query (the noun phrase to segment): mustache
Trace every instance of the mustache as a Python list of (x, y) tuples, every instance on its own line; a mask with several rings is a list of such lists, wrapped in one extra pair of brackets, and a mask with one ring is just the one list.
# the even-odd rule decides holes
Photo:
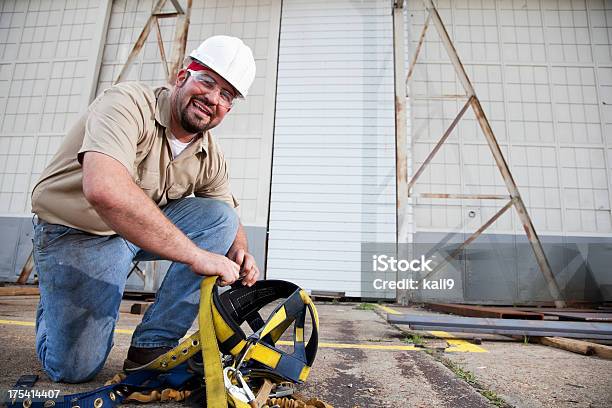
[(191, 99), (199, 102), (207, 106), (211, 107), (215, 106), (209, 102), (208, 101), (206, 98), (202, 97), (193, 96)]

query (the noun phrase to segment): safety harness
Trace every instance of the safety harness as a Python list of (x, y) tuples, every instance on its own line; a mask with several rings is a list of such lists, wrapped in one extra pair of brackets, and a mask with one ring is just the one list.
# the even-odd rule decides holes
[[(298, 384), (306, 380), (316, 355), (318, 344), (318, 316), (315, 306), (306, 292), (290, 282), (277, 280), (259, 281), (250, 288), (237, 283), (222, 293), (216, 284), (216, 277), (208, 277), (202, 281), (199, 315), (199, 331), (191, 335), (174, 348), (144, 366), (126, 371), (128, 375), (118, 383), (105, 386), (89, 392), (68, 395), (51, 400), (14, 400), (7, 402), (9, 407), (103, 408), (117, 406), (134, 393), (146, 393), (167, 388), (175, 390), (204, 390), (207, 408), (258, 408), (254, 392), (265, 384), (286, 382)], [(276, 347), (276, 343), (291, 325), (293, 325), (293, 351), (288, 353)], [(277, 305), (266, 321), (261, 317), (260, 310), (265, 306), (280, 299), (286, 299)], [(191, 358), (201, 351), (203, 359), (203, 373), (194, 369)], [(307, 344), (304, 338), (304, 325), (308, 314), (312, 323), (312, 330)], [(242, 330), (241, 325), (246, 322), (254, 333), (248, 335)]]

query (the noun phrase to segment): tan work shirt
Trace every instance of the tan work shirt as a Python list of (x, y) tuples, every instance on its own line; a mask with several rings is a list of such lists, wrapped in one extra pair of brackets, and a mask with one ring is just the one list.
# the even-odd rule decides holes
[(148, 197), (161, 207), (170, 201), (192, 195), (220, 199), (235, 208), (238, 204), (230, 192), (227, 167), (223, 154), (209, 132), (202, 135), (173, 160), (167, 137), (171, 111), (170, 91), (167, 87), (152, 88), (144, 84), (127, 82), (119, 84), (107, 90), (90, 105), (87, 111), (69, 131), (58, 151), (42, 174), (32, 193), (32, 211), (49, 223), (60, 224), (100, 235), (111, 235), (115, 233), (99, 216), (83, 195), (81, 159), (84, 153), (90, 151), (100, 152), (112, 157), (123, 164)]

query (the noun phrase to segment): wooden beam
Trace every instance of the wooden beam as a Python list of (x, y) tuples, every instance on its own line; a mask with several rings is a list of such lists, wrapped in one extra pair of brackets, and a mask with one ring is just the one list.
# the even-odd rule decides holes
[(612, 360), (612, 347), (606, 345), (585, 341), (560, 337), (542, 337), (538, 339), (541, 344), (558, 348), (575, 353), (586, 355), (596, 355), (601, 358), (605, 359)]
[(0, 296), (24, 296), (39, 295), (39, 290), (38, 286), (23, 285), (25, 286), (4, 286), (0, 287)]
[(421, 193), (417, 196), (427, 198), (453, 199), (463, 199), (486, 200), (509, 200), (511, 197), (508, 195), (479, 194), (458, 194), (436, 193)]
[(31, 251), (22, 269), (18, 279), (17, 280), (17, 284), (24, 285), (26, 284), (32, 271), (34, 267), (33, 254)]
[[(499, 210), (477, 230), (469, 237), (452, 253), (445, 259), (453, 259), (457, 257), (465, 247), (475, 240), (491, 225), (512, 206), (513, 200), (511, 199)], [(445, 262), (441, 262), (432, 270), (427, 273), (421, 280), (421, 281), (426, 279), (441, 269)]]
[(460, 111), (456, 116), (445, 132), (439, 140), (415, 173), (410, 180), (407, 185), (407, 194), (409, 195), (412, 188), (418, 179), (422, 174), (426, 167), (437, 153), (448, 138), (470, 105), (471, 96), (466, 102)]
[(190, 22), (190, 15), (192, 4), (192, 0), (187, 0), (187, 8), (185, 12), (177, 17), (175, 33), (173, 44), (173, 53), (169, 69), (169, 78), (168, 82), (172, 84), (175, 82), (178, 71), (182, 65), (185, 55), (186, 44)]
[(122, 81), (127, 74), (131, 65), (142, 48), (148, 37), (151, 27), (156, 19), (156, 18), (152, 13), (149, 17), (145, 25), (132, 49), (127, 59), (114, 83), (116, 84)]
[(426, 32), (427, 31), (430, 19), (431, 18), (430, 13), (428, 13), (423, 28), (419, 37), (418, 43), (416, 49), (409, 67), (405, 82), (408, 84), (410, 80), (419, 55), (423, 44)]
[(155, 20), (155, 24), (157, 41), (163, 66), (165, 72), (166, 80), (169, 81), (169, 74), (168, 63), (166, 57), (161, 30), (159, 24), (158, 18), (156, 16)]
[(408, 216), (409, 200), (408, 194), (409, 188), (407, 183), (408, 175), (408, 165), (407, 156), (408, 152), (407, 129), (407, 91), (404, 77), (405, 73), (405, 32), (403, 0), (395, 0), (393, 10), (393, 28), (394, 38), (393, 42), (394, 62), (395, 127), (396, 169), (396, 240), (398, 244), (409, 242), (409, 220)]

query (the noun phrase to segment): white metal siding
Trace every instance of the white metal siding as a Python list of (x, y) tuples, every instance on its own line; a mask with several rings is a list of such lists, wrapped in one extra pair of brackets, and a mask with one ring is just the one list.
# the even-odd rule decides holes
[(365, 242), (395, 242), (395, 156), (393, 76), (393, 47), (390, 1), (324, 1), (284, 0), (282, 11), (270, 214), (267, 277), (290, 280), (307, 289), (343, 291), (349, 296), (361, 296), (360, 279), (360, 243)]
[(35, 0), (15, 0), (1, 2), (0, 19), (0, 214), (18, 216), (30, 213), (30, 193), (40, 174), (60, 144), (65, 132), (79, 113), (86, 109), (92, 80), (90, 72), (95, 70), (95, 51), (92, 57), (92, 47), (97, 48), (96, 36), (96, 26), (105, 14), (105, 3), (96, 0), (82, 1), (58, 0), (49, 1)]
[[(440, 1), (439, 10), (479, 96), (539, 233), (550, 235), (610, 235), (612, 231), (610, 199), (612, 195), (611, 142), (612, 102), (612, 56), (611, 52), (612, 4), (608, 1), (505, 1)], [(505, 194), (506, 189), (473, 116), (469, 112), (417, 184), (416, 192), (456, 192)], [(415, 218), (417, 231), (453, 231), (471, 233), (504, 204), (500, 201), (434, 200), (416, 199)], [(415, 75), (414, 95), (458, 94), (461, 90), (434, 28), (430, 26)], [(413, 131), (415, 166), (421, 163), (465, 102), (413, 100), (414, 118)], [(513, 211), (509, 211), (490, 228), (490, 232), (523, 234), (522, 227)], [(410, 1), (412, 47), (414, 51), (424, 19), (423, 9), (419, 1)], [(476, 218), (466, 217), (470, 209), (476, 212)]]
[[(276, 66), (278, 35), (278, 26), (280, 19), (280, 0), (217, 1), (208, 0), (193, 2), (186, 51), (187, 55), (207, 37), (220, 34), (237, 36), (252, 48), (256, 60), (257, 70), (256, 78), (246, 101), (238, 101), (221, 125), (213, 130), (214, 135), (220, 143), (230, 168), (232, 191), (240, 203), (239, 212), (243, 223), (264, 227), (267, 223), (273, 117), (273, 109), (276, 79)], [(113, 3), (100, 74), (98, 92), (110, 86), (121, 70), (152, 9), (154, 1), (118, 0)], [(126, 80), (137, 80), (153, 84), (165, 84), (165, 75), (153, 29), (146, 42), (127, 75)], [(168, 59), (172, 54), (172, 40), (174, 36), (176, 18), (160, 19), (160, 26), (165, 46), (165, 52)], [(174, 8), (169, 0), (164, 9), (170, 11)], [(185, 1), (179, 1), (185, 9)]]

